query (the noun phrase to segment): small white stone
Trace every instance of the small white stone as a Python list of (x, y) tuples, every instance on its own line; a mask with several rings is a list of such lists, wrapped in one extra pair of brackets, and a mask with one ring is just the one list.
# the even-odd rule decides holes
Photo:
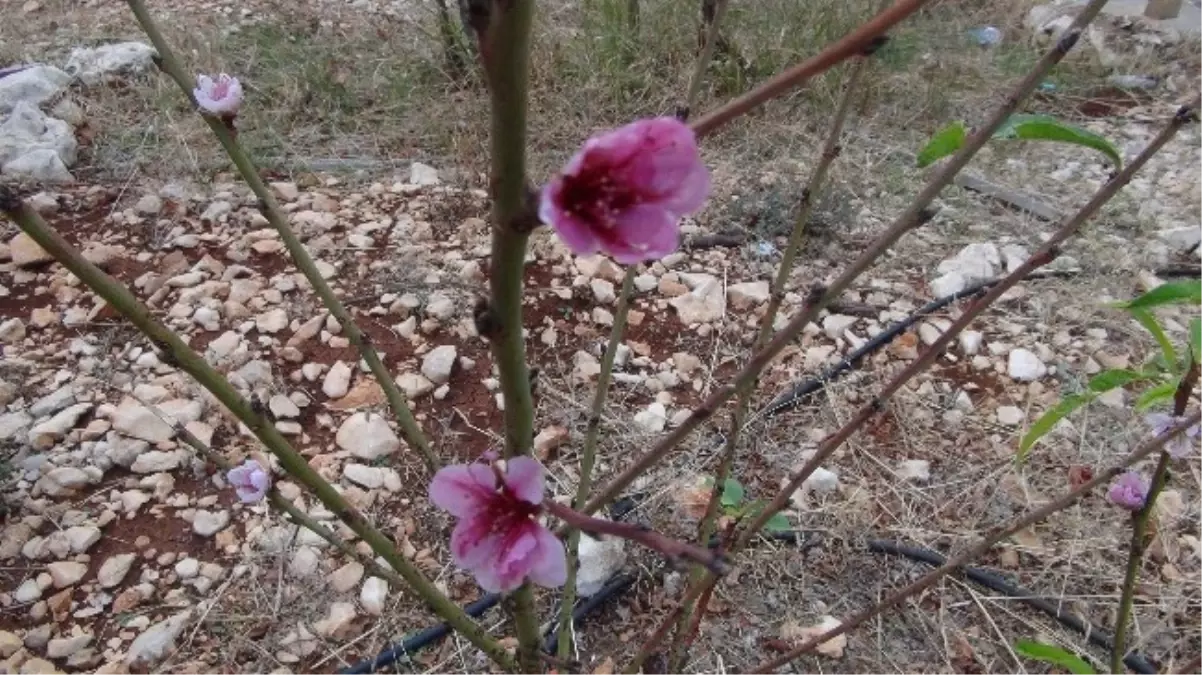
[(322, 386), (323, 393), (328, 397), (332, 399), (339, 399), (346, 395), (349, 389), (352, 372), (350, 366), (341, 361), (337, 361), (330, 369), (327, 373)]
[(746, 309), (766, 302), (769, 298), (770, 289), (768, 281), (756, 281), (733, 284), (727, 288), (727, 300), (737, 309)]
[(336, 591), (340, 593), (345, 593), (350, 591), (358, 584), (364, 573), (364, 566), (360, 563), (352, 561), (345, 564), (333, 572), (329, 577), (331, 586)]
[(71, 561), (58, 561), (47, 564), (47, 572), (50, 574), (54, 588), (59, 589), (73, 585), (83, 578), (86, 574), (88, 570), (88, 566), (82, 563)]
[(814, 472), (802, 482), (802, 490), (805, 492), (811, 492), (818, 495), (825, 495), (835, 492), (839, 486), (839, 479), (837, 473), (821, 467), (817, 467)]
[(658, 401), (654, 401), (645, 409), (634, 416), (634, 423), (646, 431), (653, 433), (658, 433), (663, 431), (667, 422), (667, 412), (664, 405)]
[(210, 511), (201, 509), (196, 511), (192, 523), (193, 531), (197, 534), (203, 537), (211, 537), (223, 529), (229, 524), (230, 516), (229, 511), (224, 509), (217, 511)]
[(383, 579), (376, 577), (369, 577), (363, 584), (360, 595), (360, 604), (363, 608), (365, 612), (374, 616), (380, 616), (384, 612), (386, 599), (388, 591), (387, 583)]
[(370, 461), (396, 452), (400, 447), (400, 441), (381, 415), (357, 412), (343, 422), (336, 434), (335, 440), (338, 446), (358, 458)]
[(1047, 368), (1035, 353), (1023, 348), (1017, 348), (1010, 351), (1008, 358), (1008, 373), (1011, 378), (1020, 381), (1032, 381), (1040, 379), (1047, 374)]
[(598, 540), (586, 534), (581, 534), (579, 544), (579, 566), (576, 578), (576, 590), (581, 597), (589, 597), (597, 593), (612, 576), (624, 567), (626, 559), (624, 548), (624, 540), (618, 537), (608, 537), (602, 540)]
[(423, 186), (433, 186), (441, 183), (437, 170), (430, 166), (420, 162), (413, 162), (411, 165), (409, 182), (414, 185)]
[(983, 333), (971, 330), (965, 330), (960, 333), (958, 337), (959, 345), (964, 354), (970, 356), (975, 355), (979, 352), (983, 339)]
[(289, 572), (293, 577), (300, 578), (305, 578), (311, 576), (317, 572), (320, 564), (320, 554), (317, 549), (311, 546), (300, 546), (294, 552), (289, 565)]
[(614, 284), (606, 279), (594, 278), (589, 283), (590, 288), (597, 302), (604, 304), (612, 304), (616, 299)]
[(128, 573), (137, 556), (136, 552), (112, 555), (102, 564), (96, 575), (101, 588), (110, 588), (119, 585)]
[(914, 482), (927, 482), (930, 478), (930, 462), (926, 460), (916, 459), (910, 459), (899, 462), (896, 472), (897, 476), (903, 480)]
[(822, 324), (823, 330), (827, 337), (833, 340), (841, 338), (846, 330), (857, 322), (857, 317), (836, 314), (832, 314), (824, 318)]
[(436, 385), (445, 383), (449, 380), (457, 359), (457, 348), (453, 345), (442, 345), (431, 350), (423, 359), (421, 370), (422, 374)]
[(996, 416), (999, 423), (1009, 426), (1016, 426), (1022, 423), (1025, 418), (1025, 414), (1023, 410), (1014, 406), (1000, 406), (996, 412)]

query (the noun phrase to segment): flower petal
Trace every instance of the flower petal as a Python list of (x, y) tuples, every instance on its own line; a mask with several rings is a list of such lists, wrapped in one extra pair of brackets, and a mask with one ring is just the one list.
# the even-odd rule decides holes
[(540, 504), (543, 498), (544, 490), (544, 471), (542, 465), (536, 460), (527, 456), (518, 456), (507, 460), (505, 480), (506, 485), (516, 497), (531, 504)]
[(623, 212), (613, 229), (609, 231), (601, 243), (602, 249), (617, 261), (623, 264), (632, 264), (648, 260), (659, 259), (677, 250), (679, 243), (679, 218), (657, 205), (646, 204), (630, 208)]
[(480, 464), (471, 465), (449, 465), (439, 470), (432, 479), (429, 488), (429, 497), (432, 503), (453, 515), (462, 518), (470, 517), (486, 506), (495, 495), (496, 478), (490, 467)]
[(452, 531), (450, 546), (453, 560), (459, 567), (473, 572), (482, 567), (486, 567), (501, 554), (502, 537), (494, 533), (488, 518), (482, 514), (475, 517), (461, 519)]
[(1174, 425), (1174, 417), (1168, 414), (1160, 412), (1153, 412), (1147, 414), (1144, 419), (1146, 424), (1151, 428), (1154, 435), (1158, 436), (1164, 433)]
[(498, 577), (504, 585), (519, 584), (525, 580), (537, 558), (539, 547), (537, 532), (538, 525), (534, 521), (527, 519), (522, 522), (515, 523), (505, 537), (499, 550), (500, 554), (494, 564)]
[(533, 564), (530, 569), (529, 576), (531, 581), (543, 587), (554, 588), (565, 585), (567, 575), (566, 553), (563, 543), (547, 528), (540, 525), (536, 534), (538, 541), (538, 550)]
[(540, 198), (539, 215), (540, 221), (554, 228), (569, 250), (578, 255), (587, 255), (598, 251), (598, 241), (590, 227), (563, 209), (560, 203), (560, 192), (562, 188), (562, 181), (558, 179), (544, 189)]

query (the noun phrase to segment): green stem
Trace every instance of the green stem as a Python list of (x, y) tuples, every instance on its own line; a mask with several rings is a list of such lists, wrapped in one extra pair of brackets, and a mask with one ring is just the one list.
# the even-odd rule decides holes
[[(286, 217), (275, 198), (262, 179), (252, 160), (238, 142), (232, 128), (219, 118), (203, 114), (203, 118), (212, 130), (241, 175), (259, 201), (259, 208), (272, 227), (279, 235), (294, 262), (325, 306), (342, 327), (348, 340), (354, 345), (384, 392), (406, 442), (420, 453), (432, 475), (441, 464), (408, 406), (405, 398), (367, 336), (355, 323), (353, 318), (321, 274), (309, 253), (290, 226)], [(192, 104), (196, 105), (192, 92), (192, 83), (148, 12), (144, 0), (126, 0), (138, 22), (158, 53), (157, 64), (179, 87)]]
[(1120, 603), (1116, 620), (1110, 664), (1110, 672), (1116, 674), (1125, 672), (1124, 661), (1126, 650), (1129, 618), (1132, 610), (1136, 585), (1148, 542), (1148, 529), (1155, 510), (1155, 503), (1165, 485), (1171, 457), (1168, 452), (1161, 452), (1158, 462), (1151, 479), (1151, 484), (1143, 507), (1131, 515), (1132, 531), (1124, 580), (1122, 587)]
[[(609, 388), (616, 351), (621, 343), (633, 294), (633, 282), (638, 267), (631, 265), (627, 269), (623, 278), (620, 294), (607, 346), (602, 358), (595, 392), (587, 424), (580, 462), (580, 477), (573, 505), (578, 510), (583, 507), (592, 488), (592, 476), (602, 415)], [(575, 598), (575, 582), (580, 534), (579, 529), (572, 529), (568, 536), (567, 547), (567, 566), (568, 574), (561, 601), (558, 646), (558, 657), (562, 660), (569, 660), (572, 643), (572, 615)]]
[[(1111, 657), (1111, 673), (1122, 673), (1126, 652), (1128, 625), (1132, 609), (1136, 585), (1147, 543), (1149, 526), (1154, 513), (1155, 504), (1167, 480), (1167, 474), (1171, 457), (1168, 452), (1162, 452), (1152, 477), (1148, 493), (1143, 507), (1132, 515), (1132, 534), (1129, 547), (1128, 559), (1115, 626)], [(1202, 375), (1199, 365), (1191, 351), (1185, 373), (1178, 385), (1174, 397), (1173, 415), (1178, 418), (1184, 415), (1194, 388)]]
[[(815, 167), (800, 196), (796, 218), (770, 290), (770, 295), (751, 353), (759, 352), (771, 339), (775, 320), (783, 301), (789, 278), (804, 238), (805, 229), (830, 166), (839, 153), (842, 133), (867, 57), (858, 57), (850, 64), (842, 94)], [(715, 533), (721, 492), (734, 464), (738, 442), (758, 381), (758, 375), (737, 389), (736, 407), (731, 419), (710, 499), (698, 532), (699, 541), (703, 546)], [(706, 592), (700, 596), (696, 608), (685, 607), (672, 646), (672, 656), (669, 661), (669, 672), (678, 672), (685, 653), (694, 636), (693, 627), (699, 626), (712, 593)], [(695, 569), (692, 575), (691, 583), (699, 583), (706, 573), (704, 569)], [(726, 3), (720, 2), (718, 12)]]
[(5, 186), (0, 186), (0, 209), (30, 237), (83, 283), (128, 320), (160, 350), (163, 361), (187, 373), (205, 388), (259, 439), (261, 443), (278, 458), (283, 469), (311, 491), (321, 503), (371, 546), (372, 550), (396, 570), (408, 585), (457, 631), (501, 666), (513, 671), (516, 665), (503, 647), (443, 594), (397, 551), (387, 536), (372, 526), (360, 512), (348, 503), (338, 491), (318, 474), (301, 454), (295, 450), (269, 420), (240, 395), (227, 380), (177, 335), (154, 318), (149, 310), (123, 285), (86, 260), (33, 210)]
[[(511, 0), (492, 3), (492, 14), (487, 33), (481, 37), (481, 53), (488, 78), (491, 101), (491, 176), (493, 233), (490, 270), (491, 314), (490, 339), (494, 363), (498, 370), (504, 404), (506, 458), (531, 453), (534, 410), (524, 342), (522, 312), (523, 273), (529, 232), (537, 221), (530, 207), (526, 176), (526, 159), (529, 43), (534, 10), (532, 0)], [(540, 667), (540, 637), (532, 590), (527, 582), (512, 597), (513, 616), (519, 642), (518, 661), (524, 671), (533, 672)]]

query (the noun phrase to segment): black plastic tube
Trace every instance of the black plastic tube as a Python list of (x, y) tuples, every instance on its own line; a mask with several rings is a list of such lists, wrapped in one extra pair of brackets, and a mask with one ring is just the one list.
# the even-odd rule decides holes
[[(1047, 614), (1061, 623), (1083, 634), (1089, 642), (1109, 650), (1113, 649), (1113, 638), (1110, 633), (1063, 609), (1059, 604), (1042, 597), (1034, 596), (1031, 591), (1011, 583), (996, 573), (979, 568), (965, 567), (961, 569), (967, 578), (991, 590), (1016, 599)], [(903, 544), (894, 541), (872, 539), (867, 542), (868, 551), (899, 555), (937, 567), (947, 562), (944, 556), (932, 550)], [(1157, 669), (1144, 657), (1133, 650), (1124, 659), (1125, 665), (1136, 673), (1147, 674), (1158, 673)]]
[[(964, 567), (960, 569), (966, 578), (984, 587), (1022, 602), (1045, 613), (1062, 624), (1084, 635), (1089, 642), (1106, 649), (1113, 649), (1113, 639), (1110, 634), (1045, 598), (1037, 596), (1031, 591), (1008, 581), (996, 573), (982, 568)], [(350, 674), (366, 674), (395, 663), (399, 658), (441, 640), (451, 632), (450, 626), (444, 623), (419, 632), (373, 657), (340, 672)], [(573, 611), (574, 621), (579, 624), (608, 601), (621, 595), (637, 581), (634, 575), (619, 573), (595, 594), (578, 602)], [(866, 541), (867, 551), (901, 556), (936, 567), (946, 563), (946, 557), (933, 550), (882, 539), (870, 539)], [(809, 548), (820, 543), (810, 532), (802, 531), (763, 532), (764, 538), (805, 548)], [(1124, 658), (1124, 662), (1132, 671), (1142, 674), (1153, 674), (1159, 671), (1144, 657), (1134, 650)], [(499, 595), (490, 594), (468, 605), (465, 610), (471, 617), (478, 617), (498, 603)], [(554, 655), (558, 642), (557, 622), (552, 620), (552, 627), (545, 636), (544, 651)]]

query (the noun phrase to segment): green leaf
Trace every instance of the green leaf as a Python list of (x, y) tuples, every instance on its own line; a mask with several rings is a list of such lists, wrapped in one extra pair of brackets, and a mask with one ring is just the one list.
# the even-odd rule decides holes
[(916, 163), (919, 168), (923, 168), (946, 156), (953, 154), (962, 146), (967, 136), (967, 130), (963, 122), (957, 121), (950, 124), (935, 134), (922, 149), (918, 154)]
[(779, 512), (774, 514), (765, 522), (764, 529), (771, 532), (776, 532), (787, 531), (793, 528), (785, 515)]
[(1196, 363), (1202, 363), (1202, 319), (1195, 318), (1190, 320), (1189, 329), (1189, 338), (1193, 360)]
[(1097, 393), (1102, 393), (1135, 382), (1147, 379), (1146, 375), (1142, 372), (1125, 369), (1111, 369), (1099, 373), (1090, 379), (1087, 386), (1090, 391)]
[(745, 491), (742, 485), (736, 480), (732, 478), (727, 478), (723, 485), (721, 500), (721, 504), (726, 507), (734, 507), (739, 505), (743, 500), (745, 495)]
[(1122, 167), (1122, 157), (1113, 144), (1102, 136), (1046, 115), (1016, 114), (1009, 117), (994, 134), (995, 139), (1041, 140), (1073, 144), (1094, 149), (1106, 155), (1117, 168)]
[(1078, 675), (1096, 675), (1096, 671), (1093, 666), (1073, 653), (1061, 647), (1032, 640), (1020, 639), (1013, 644), (1016, 652), (1028, 658), (1058, 666)]
[(1135, 412), (1142, 412), (1158, 404), (1171, 400), (1174, 396), (1179, 385), (1178, 380), (1174, 378), (1145, 391), (1137, 398), (1134, 408)]
[(1128, 308), (1129, 313), (1152, 335), (1160, 347), (1166, 369), (1170, 372), (1175, 374), (1180, 371), (1175, 348), (1152, 313), (1146, 309), (1140, 308)]
[(1187, 281), (1171, 282), (1163, 284), (1130, 301), (1114, 303), (1113, 306), (1125, 309), (1144, 309), (1169, 304), (1186, 304), (1197, 305), (1202, 303), (1202, 280), (1189, 280)]
[(1045, 435), (1062, 419), (1079, 408), (1089, 403), (1096, 397), (1096, 393), (1092, 391), (1086, 391), (1066, 397), (1043, 414), (1030, 428), (1021, 440), (1017, 457), (1017, 461), (1021, 462), (1025, 461), (1030, 449), (1041, 437)]

